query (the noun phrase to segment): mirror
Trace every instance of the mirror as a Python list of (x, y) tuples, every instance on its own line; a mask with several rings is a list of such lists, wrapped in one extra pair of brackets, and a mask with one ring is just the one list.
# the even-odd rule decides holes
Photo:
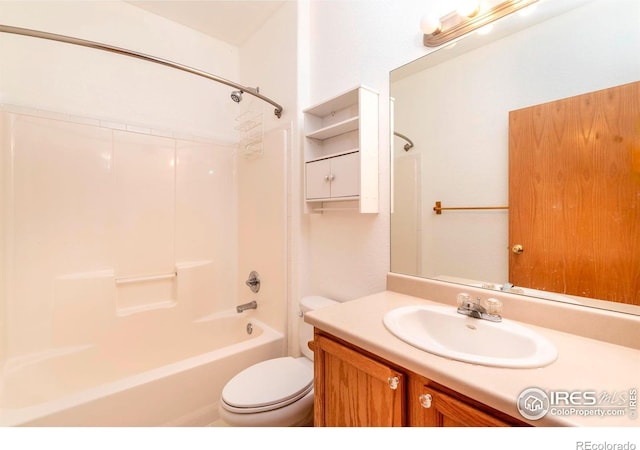
[[(392, 71), (390, 75), (390, 94), (392, 98), (392, 154), (391, 272), (399, 273), (494, 289), (506, 289), (513, 293), (619, 311), (640, 315), (640, 306), (584, 296), (509, 284), (509, 261), (512, 244), (509, 239), (509, 210), (500, 208), (509, 206), (509, 112), (524, 108), (630, 83), (640, 80), (640, 4), (635, 0), (549, 0), (538, 4), (527, 15), (515, 14), (495, 23), (490, 35), (473, 34)], [(442, 207), (494, 207), (498, 209), (446, 210), (437, 215), (433, 208), (438, 200)], [(637, 293), (640, 273), (624, 281), (635, 284)], [(402, 136), (408, 137), (415, 144), (407, 151)]]

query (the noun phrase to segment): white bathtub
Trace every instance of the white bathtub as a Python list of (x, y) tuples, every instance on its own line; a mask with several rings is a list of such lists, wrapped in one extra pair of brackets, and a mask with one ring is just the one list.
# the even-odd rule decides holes
[[(182, 328), (167, 321), (153, 333), (140, 333), (139, 321), (145, 318), (122, 321), (116, 333), (111, 333), (106, 341), (90, 345), (71, 346), (11, 360), (5, 364), (0, 385), (0, 426), (198, 426), (210, 424), (218, 418), (217, 407), (222, 389), (226, 382), (242, 369), (262, 360), (282, 356), (284, 351), (284, 335), (260, 322), (244, 315), (231, 314), (192, 323)], [(252, 334), (247, 334), (247, 325), (250, 321), (253, 329)]]

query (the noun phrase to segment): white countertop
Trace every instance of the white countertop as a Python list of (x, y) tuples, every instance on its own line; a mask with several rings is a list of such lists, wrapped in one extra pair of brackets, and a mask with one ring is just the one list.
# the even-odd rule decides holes
[(516, 402), (519, 395), (526, 388), (537, 387), (545, 391), (575, 391), (584, 390), (595, 391), (598, 397), (607, 394), (619, 399), (622, 394), (628, 399), (630, 389), (640, 389), (640, 350), (528, 324), (521, 324), (545, 336), (554, 343), (558, 351), (558, 359), (546, 367), (531, 369), (514, 369), (490, 367), (461, 362), (438, 356), (418, 349), (398, 339), (385, 328), (382, 319), (388, 311), (406, 305), (443, 304), (391, 291), (379, 293), (306, 313), (305, 322), (396, 364), (518, 419), (536, 426), (640, 426), (640, 418), (632, 419), (627, 411), (624, 416), (588, 417), (573, 414), (562, 416), (549, 413), (540, 420), (532, 421), (523, 418), (517, 410)]

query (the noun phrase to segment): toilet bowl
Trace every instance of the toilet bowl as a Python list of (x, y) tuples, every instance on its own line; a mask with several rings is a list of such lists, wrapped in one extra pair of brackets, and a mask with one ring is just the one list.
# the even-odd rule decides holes
[[(283, 357), (266, 360), (248, 367), (233, 377), (223, 389), (219, 405), (220, 418), (229, 425), (245, 427), (275, 426), (273, 427), (313, 426), (313, 377), (314, 373), (313, 362), (313, 352), (307, 347), (307, 342), (313, 338), (313, 327), (305, 323), (301, 316), (299, 326), (299, 340), (303, 357)], [(336, 304), (334, 300), (318, 296), (309, 296), (300, 300), (300, 309), (303, 315), (309, 311)]]

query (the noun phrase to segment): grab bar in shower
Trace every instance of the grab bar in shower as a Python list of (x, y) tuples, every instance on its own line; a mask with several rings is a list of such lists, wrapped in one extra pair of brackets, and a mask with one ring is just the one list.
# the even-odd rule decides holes
[(177, 277), (177, 272), (171, 272), (173, 273), (160, 274), (141, 276), (129, 277), (115, 278), (115, 284), (117, 285), (137, 283), (151, 281), (163, 280), (168, 279), (172, 279)]
[(274, 106), (274, 114), (279, 118), (281, 118), (283, 107), (269, 98), (259, 93), (257, 89), (245, 86), (215, 75), (181, 64), (168, 60), (126, 49), (96, 42), (42, 31), (11, 26), (0, 24), (0, 32), (39, 38), (92, 48), (119, 54), (148, 61), (183, 71), (221, 83), (258, 98)]

